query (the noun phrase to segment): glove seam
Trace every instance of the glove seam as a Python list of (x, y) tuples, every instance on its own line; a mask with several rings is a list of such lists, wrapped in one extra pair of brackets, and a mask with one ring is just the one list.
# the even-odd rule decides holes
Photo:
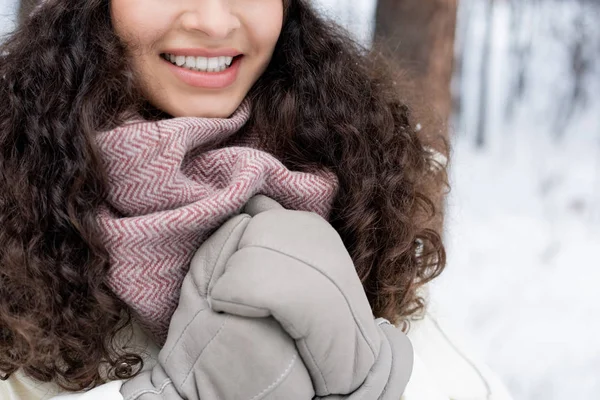
[(166, 379), (161, 385), (159, 389), (158, 390), (152, 389), (143, 389), (133, 393), (125, 398), (123, 399), (126, 400), (134, 400), (138, 398), (144, 394), (148, 394), (150, 393), (159, 395), (163, 393), (164, 391), (169, 385), (173, 385), (173, 383), (171, 379)]
[(295, 338), (304, 338), (289, 321), (285, 318), (267, 308), (260, 307), (249, 305), (239, 302), (228, 300), (223, 300), (216, 297), (211, 298), (213, 305), (214, 302), (239, 306), (245, 307), (251, 309), (262, 311), (266, 314), (271, 315), (274, 319), (280, 323), (280, 324), (286, 331), (288, 330), (291, 332), (288, 332), (293, 339), (298, 340)]
[[(329, 393), (329, 389), (328, 388), (327, 383), (323, 374), (311, 351), (310, 350), (309, 346), (304, 345), (304, 347), (306, 351), (311, 358), (311, 360), (316, 368), (320, 375), (326, 392)], [(305, 343), (307, 341), (303, 340), (301, 340)]]
[[(223, 250), (225, 246), (229, 241), (236, 230), (241, 224), (251, 217), (243, 217), (231, 230), (228, 235), (226, 239), (222, 241), (221, 245), (218, 252), (218, 256), (214, 263), (215, 268), (219, 263), (223, 256)], [(210, 294), (209, 292), (212, 286), (214, 278), (216, 268), (213, 269), (206, 285), (206, 290), (203, 292), (207, 294), (207, 300)], [(201, 289), (199, 288), (195, 279), (194, 280), (194, 285), (199, 293), (202, 293)]]
[[(194, 322), (197, 317), (201, 312), (210, 310), (210, 306), (202, 309), (198, 311), (190, 321), (186, 325), (178, 339), (165, 359), (165, 365), (169, 360), (177, 346), (184, 336), (190, 325)], [(243, 218), (232, 228), (227, 237), (222, 243), (218, 252), (219, 256), (213, 265), (217, 265), (223, 256), (223, 249), (228, 242), (238, 226), (247, 219), (250, 217)], [(215, 268), (213, 268), (210, 277), (206, 286), (206, 290), (207, 296), (209, 288), (214, 276)], [(197, 293), (202, 293), (201, 289), (200, 289), (196, 279), (192, 279), (193, 284), (196, 289)], [(219, 331), (222, 329), (227, 320), (226, 320), (221, 327)], [(202, 351), (202, 352), (208, 347), (208, 343), (207, 345)], [(209, 343), (210, 344), (214, 338), (214, 336)]]
[(288, 377), (290, 372), (295, 364), (297, 360), (297, 356), (298, 355), (294, 354), (291, 361), (284, 371), (275, 381), (262, 391), (250, 399), (251, 400), (256, 400), (270, 391), (277, 385), (282, 382)]
[[(266, 309), (259, 307), (251, 306), (237, 302), (226, 300), (221, 300), (214, 298), (213, 300), (223, 303), (238, 305), (259, 310), (268, 311), (273, 317), (276, 320), (281, 324), (287, 327), (290, 331), (292, 338), (297, 342), (301, 342), (305, 343), (305, 337), (299, 334), (295, 327), (284, 318), (279, 316), (271, 310)], [(329, 392), (329, 390), (323, 373), (320, 369), (315, 359), (308, 346), (304, 345), (303, 347), (306, 351), (310, 357), (313, 364), (321, 377), (324, 386), (326, 391)], [(301, 338), (303, 339), (295, 339), (295, 337)]]
[(167, 364), (170, 358), (177, 347), (180, 341), (184, 338), (185, 334), (190, 326), (195, 320), (198, 316), (200, 314), (205, 311), (209, 311), (211, 309), (209, 308), (203, 308), (196, 312), (196, 313), (192, 318), (186, 325), (183, 330), (180, 336), (178, 337), (176, 342), (171, 349), (169, 353), (165, 359), (164, 363)]
[(375, 359), (377, 358), (377, 352), (373, 343), (366, 333), (365, 329), (360, 321), (357, 317), (353, 307), (351, 303), (344, 293), (333, 279), (322, 271), (317, 268), (310, 263), (297, 257), (287, 254), (275, 249), (261, 245), (248, 245), (243, 248), (257, 248), (269, 251), (271, 251), (289, 258), (293, 259), (306, 265), (329, 280), (329, 282), (333, 284), (344, 299), (351, 314), (354, 320), (360, 331), (362, 336), (369, 347)]
[[(391, 361), (390, 366), (390, 374), (392, 374), (394, 370), (395, 362), (394, 350), (389, 336), (386, 331), (386, 330), (380, 327), (381, 331), (385, 334), (384, 335), (390, 346)], [(389, 388), (391, 377), (387, 381), (385, 385), (381, 394), (381, 398), (384, 398), (384, 396)], [(398, 329), (396, 328), (392, 326), (392, 329)]]
[(195, 366), (198, 362), (203, 354), (210, 346), (221, 333), (224, 329), (230, 319), (230, 315), (227, 315), (227, 316), (225, 320), (222, 324), (219, 329), (211, 339), (202, 350), (194, 362), (191, 366), (190, 369), (186, 375), (180, 386), (183, 388), (187, 380), (191, 375), (192, 371), (193, 371)]

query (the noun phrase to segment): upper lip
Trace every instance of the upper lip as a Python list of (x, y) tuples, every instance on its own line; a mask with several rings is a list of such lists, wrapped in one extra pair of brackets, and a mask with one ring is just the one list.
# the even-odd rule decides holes
[(213, 49), (193, 48), (173, 48), (162, 51), (163, 53), (172, 54), (176, 56), (209, 57), (227, 56), (234, 57), (242, 54), (242, 52), (232, 48)]

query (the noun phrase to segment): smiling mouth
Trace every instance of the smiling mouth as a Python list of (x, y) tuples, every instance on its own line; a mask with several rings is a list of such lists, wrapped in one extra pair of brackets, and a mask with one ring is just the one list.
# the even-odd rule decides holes
[(231, 67), (232, 63), (237, 59), (241, 58), (244, 55), (240, 55), (233, 57), (227, 56), (209, 57), (179, 56), (167, 53), (161, 53), (160, 57), (176, 66), (193, 71), (202, 72), (221, 72)]

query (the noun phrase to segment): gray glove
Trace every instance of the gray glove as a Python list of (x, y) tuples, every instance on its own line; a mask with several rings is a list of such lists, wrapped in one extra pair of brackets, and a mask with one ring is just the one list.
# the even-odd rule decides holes
[(274, 317), (295, 341), (299, 352), (311, 376), (317, 396), (346, 395), (353, 399), (399, 399), (410, 377), (413, 359), (412, 347), (407, 337), (399, 330), (381, 320), (375, 322), (365, 293), (352, 261), (339, 235), (329, 223), (314, 213), (286, 210), (266, 197), (255, 197), (246, 208), (255, 215), (236, 244), (238, 250), (229, 256), (223, 274), (209, 289), (208, 300), (213, 310), (246, 317)]
[(238, 243), (252, 217), (242, 214), (228, 221), (201, 246), (190, 265), (190, 270), (183, 283), (179, 305), (172, 318), (166, 343), (159, 353), (157, 365), (151, 370), (143, 373), (125, 382), (120, 390), (125, 400), (177, 400), (181, 399), (198, 400), (230, 400), (291, 399), (306, 400), (314, 397), (314, 390), (308, 373), (296, 350), (294, 342), (273, 318), (252, 319), (238, 316), (218, 313), (209, 308), (206, 298), (207, 292), (221, 274), (230, 255), (236, 251)]
[(331, 395), (323, 397), (314, 397), (319, 399), (336, 400), (340, 399), (355, 400), (396, 400), (400, 399), (406, 387), (412, 371), (413, 357), (413, 352), (412, 347), (406, 336), (397, 328), (384, 319), (377, 319), (376, 322), (379, 328), (379, 333), (382, 340), (379, 357), (366, 379), (359, 389), (349, 395)]
[[(374, 321), (367, 301), (351, 261), (335, 230), (326, 222), (313, 214), (285, 210), (268, 198), (257, 196), (246, 207), (246, 213), (229, 220), (201, 246), (191, 263), (190, 271), (183, 284), (180, 303), (172, 319), (167, 340), (155, 368), (124, 383), (121, 390), (125, 400), (176, 400), (180, 399), (209, 400), (310, 399), (316, 394), (314, 388), (322, 388), (317, 394), (331, 400), (345, 398), (354, 400), (399, 399), (409, 378), (412, 365), (412, 349), (406, 335), (383, 320)], [(209, 292), (214, 310), (227, 310), (233, 314), (219, 314), (210, 309), (207, 298)], [(318, 243), (306, 242), (306, 236), (316, 239)], [(285, 327), (284, 332), (271, 314)], [(285, 241), (289, 246), (277, 247)], [(278, 253), (282, 258), (271, 258)], [(257, 293), (250, 289), (255, 284)]]

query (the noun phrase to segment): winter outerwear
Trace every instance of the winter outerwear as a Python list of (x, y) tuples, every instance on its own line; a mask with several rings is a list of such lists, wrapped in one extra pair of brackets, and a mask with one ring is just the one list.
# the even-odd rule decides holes
[(412, 376), (402, 398), (404, 400), (512, 400), (512, 397), (499, 377), (471, 351), (467, 343), (453, 327), (448, 315), (440, 314), (436, 309), (435, 304), (431, 304), (427, 313), (423, 320), (413, 322), (408, 335), (415, 350), (415, 356)]
[(259, 193), (269, 196), (290, 209), (314, 212), (324, 217), (328, 215), (337, 185), (333, 174), (324, 173), (320, 175), (290, 171), (272, 155), (257, 148), (251, 137), (233, 137), (246, 122), (250, 111), (249, 101), (245, 100), (230, 118), (200, 118), (184, 117), (155, 121), (133, 120), (113, 130), (97, 133), (97, 144), (108, 175), (108, 203), (99, 211), (99, 223), (110, 258), (109, 287), (133, 310), (141, 324), (154, 336), (159, 344), (164, 343), (170, 319), (177, 305), (181, 285), (193, 254), (209, 233), (241, 210), (252, 196)]
[[(513, 400), (496, 374), (465, 349), (464, 342), (447, 327), (446, 318), (432, 311), (426, 314), (423, 320), (412, 323), (408, 336), (413, 346), (415, 356), (412, 374), (406, 389), (401, 400)], [(85, 393), (67, 394), (63, 392), (52, 383), (41, 383), (23, 375), (22, 371), (18, 371), (6, 381), (0, 381), (0, 400), (48, 400), (62, 393), (56, 400), (124, 400), (119, 390), (123, 381), (115, 381)], [(145, 361), (145, 370), (150, 370), (155, 366), (159, 350), (139, 327), (136, 322), (130, 327), (134, 334), (134, 342), (129, 344), (136, 347), (143, 353)]]

